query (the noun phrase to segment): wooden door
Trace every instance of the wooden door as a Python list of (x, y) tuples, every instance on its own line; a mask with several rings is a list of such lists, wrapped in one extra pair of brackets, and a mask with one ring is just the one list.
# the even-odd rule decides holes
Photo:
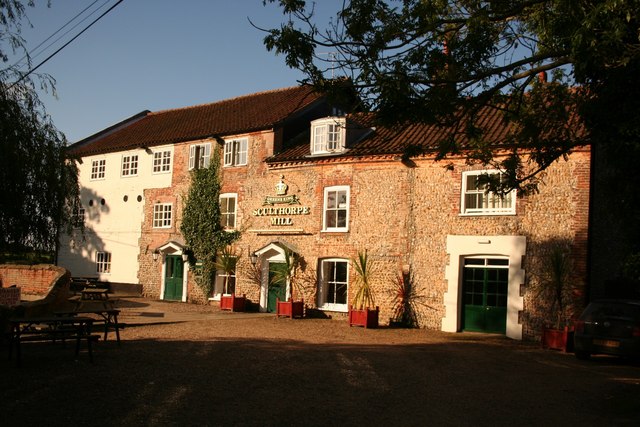
[(164, 300), (175, 300), (177, 301), (182, 300), (184, 265), (181, 256), (171, 255), (167, 255), (165, 258), (166, 269), (165, 267), (165, 283)]
[(506, 313), (508, 294), (508, 259), (492, 259), (470, 258), (465, 260), (463, 275), (463, 329), (469, 331), (488, 332), (506, 334)]

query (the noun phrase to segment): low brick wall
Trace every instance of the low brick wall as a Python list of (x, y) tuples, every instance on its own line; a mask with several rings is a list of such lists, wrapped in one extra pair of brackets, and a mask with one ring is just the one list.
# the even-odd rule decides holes
[(67, 270), (52, 265), (44, 264), (30, 266), (20, 265), (5, 264), (0, 266), (0, 282), (3, 288), (6, 288), (15, 285), (20, 288), (22, 295), (46, 295), (55, 280)]
[(29, 266), (5, 264), (0, 266), (0, 280), (4, 289), (14, 285), (20, 289), (22, 296), (36, 296), (41, 298), (31, 301), (21, 302), (16, 309), (15, 315), (34, 316), (48, 315), (58, 307), (65, 307), (69, 294), (69, 289), (71, 278), (70, 272), (64, 268), (51, 265), (39, 265)]

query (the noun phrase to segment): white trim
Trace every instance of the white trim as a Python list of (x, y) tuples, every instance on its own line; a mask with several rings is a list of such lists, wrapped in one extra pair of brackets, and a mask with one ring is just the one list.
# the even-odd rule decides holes
[[(171, 228), (173, 224), (173, 203), (156, 203), (153, 205), (152, 220), (152, 228), (157, 229), (164, 229)], [(158, 219), (158, 224), (161, 224), (156, 226), (156, 208), (162, 207), (161, 211), (157, 213), (162, 214), (162, 218)], [(167, 212), (167, 207), (169, 207), (168, 212), (169, 212), (168, 225), (165, 225), (166, 220), (165, 216)]]
[[(122, 178), (137, 177), (140, 167), (140, 157), (138, 153), (122, 153), (121, 158), (120, 177)], [(126, 163), (128, 167), (126, 168), (127, 173), (125, 175), (125, 159), (128, 159)], [(135, 169), (133, 166), (135, 163)]]
[[(162, 263), (161, 274), (161, 282), (159, 299), (164, 301), (166, 272), (166, 268), (165, 255), (172, 255), (181, 256), (184, 252), (184, 247), (178, 243), (170, 241), (156, 249), (163, 255), (160, 258)], [(186, 302), (188, 293), (188, 283), (190, 264), (187, 260), (183, 266), (183, 278), (181, 302)]]
[[(350, 186), (341, 185), (343, 186), (333, 186), (324, 188), (324, 192), (322, 212), (322, 231), (327, 232), (349, 232), (350, 202)], [(345, 227), (328, 227), (326, 219), (327, 214), (327, 210), (328, 192), (340, 192), (345, 190), (346, 194), (346, 199), (344, 208), (346, 209)], [(341, 210), (342, 208), (339, 204), (335, 210)]]
[(442, 320), (441, 331), (452, 332), (458, 332), (461, 327), (462, 295), (461, 288), (461, 260), (466, 257), (475, 256), (481, 256), (492, 257), (496, 256), (509, 257), (509, 274), (506, 328), (506, 337), (522, 340), (522, 326), (519, 322), (519, 314), (524, 308), (524, 299), (520, 294), (520, 287), (524, 284), (525, 272), (522, 266), (522, 260), (526, 252), (526, 238), (522, 236), (465, 236), (447, 235), (447, 252), (449, 256), (449, 262), (445, 270), (445, 278), (447, 282), (447, 290), (443, 295), (445, 310), (445, 314)]
[[(349, 259), (336, 257), (329, 258), (325, 258), (319, 259), (318, 277), (318, 281), (316, 285), (318, 288), (318, 309), (323, 311), (344, 312), (348, 312), (349, 302), (348, 296), (349, 292)], [(346, 276), (347, 292), (347, 300), (345, 304), (328, 303), (324, 302), (321, 306), (319, 302), (327, 300), (325, 294), (326, 290), (323, 285), (325, 284), (324, 269), (324, 262), (343, 262), (347, 264)]]
[[(89, 175), (90, 181), (102, 180), (106, 179), (106, 158), (102, 158), (100, 159), (96, 159), (92, 160), (91, 167), (89, 171)], [(94, 167), (97, 163), (96, 175), (94, 178)], [(102, 163), (102, 168), (100, 167), (100, 163)], [(100, 169), (102, 170), (100, 175)]]
[[(346, 143), (346, 121), (345, 117), (327, 117), (311, 121), (310, 153), (313, 155), (337, 154), (345, 151)], [(328, 148), (328, 143), (327, 139), (329, 126), (335, 126), (339, 127), (337, 146), (332, 148)], [(316, 138), (321, 139), (317, 145)]]
[[(261, 261), (260, 269), (261, 267), (261, 276), (262, 280), (260, 294), (259, 310), (262, 312), (266, 312), (268, 307), (269, 267), (270, 263), (285, 263), (285, 248), (276, 242), (273, 242), (254, 252)], [(287, 295), (289, 290), (287, 287), (286, 291)]]
[[(211, 145), (210, 141), (205, 143), (201, 143), (193, 144), (189, 146), (189, 157), (188, 170), (206, 168), (208, 168), (210, 163), (211, 149)], [(202, 147), (203, 151), (199, 153), (200, 155), (196, 159), (196, 151), (197, 147)], [(196, 160), (198, 160), (198, 164), (196, 168)]]
[[(225, 139), (225, 142), (223, 152), (223, 167), (245, 166), (248, 162), (249, 141), (248, 137), (243, 137), (241, 138), (235, 138)], [(244, 153), (244, 157), (243, 161), (238, 161), (239, 153)], [(243, 151), (239, 149), (243, 147)]]
[[(476, 177), (484, 174), (491, 175), (503, 173), (498, 170), (476, 170), (474, 171), (466, 171), (462, 173), (462, 178), (460, 200), (460, 216), (488, 216), (511, 215), (516, 215), (516, 191), (514, 190), (504, 196), (509, 198), (511, 206), (507, 207), (487, 208), (480, 207), (476, 208), (466, 208), (467, 184), (467, 179), (470, 175)], [(483, 194), (483, 197), (498, 197), (493, 193), (489, 193), (487, 194)], [(469, 194), (476, 194), (480, 195), (484, 192), (480, 190)]]
[[(173, 164), (173, 151), (169, 148), (163, 148), (161, 149), (153, 150), (151, 157), (151, 167), (152, 175), (171, 173)], [(164, 166), (165, 153), (169, 153), (168, 160), (169, 158), (168, 165), (168, 170), (162, 170)], [(156, 171), (154, 170), (156, 166), (155, 163), (156, 158), (156, 154), (160, 154), (160, 160), (159, 169), (161, 170)]]
[[(233, 213), (234, 220), (233, 225), (228, 227), (226, 226), (223, 228), (230, 230), (236, 230), (238, 223), (238, 193), (221, 193), (219, 197), (220, 208), (222, 208), (221, 202), (223, 198), (226, 199), (234, 199), (234, 207), (235, 209)], [(222, 209), (220, 213), (222, 218), (223, 213)]]

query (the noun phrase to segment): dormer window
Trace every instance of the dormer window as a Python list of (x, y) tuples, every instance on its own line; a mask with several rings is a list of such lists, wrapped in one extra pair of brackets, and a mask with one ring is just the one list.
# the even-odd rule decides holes
[(320, 154), (342, 153), (345, 148), (346, 133), (345, 118), (332, 117), (316, 120), (311, 123), (311, 154), (315, 155)]

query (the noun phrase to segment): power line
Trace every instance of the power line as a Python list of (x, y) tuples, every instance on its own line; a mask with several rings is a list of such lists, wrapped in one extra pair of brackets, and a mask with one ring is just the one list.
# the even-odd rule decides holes
[(87, 26), (75, 36), (41, 62), (35, 67), (30, 70), (25, 74), (18, 80), (9, 86), (7, 89), (10, 89), (22, 81), (36, 70), (47, 62), (86, 31), (97, 22), (106, 15), (117, 6), (125, 0), (118, 0), (118, 2), (116, 3), (98, 17)]
[[(38, 49), (50, 40), (68, 26), (80, 16), (83, 14), (100, 0), (94, 0), (90, 5), (85, 8), (68, 21), (65, 24), (27, 53), (14, 64), (13, 68), (23, 67), (18, 64), (30, 57), (34, 58), (40, 55), (40, 53), (34, 54)], [(66, 35), (87, 19), (103, 6), (104, 4), (95, 11), (91, 13), (89, 16), (85, 18), (50, 44), (43, 49), (43, 51), (47, 49)], [(105, 4), (106, 3), (110, 0), (106, 0)]]

